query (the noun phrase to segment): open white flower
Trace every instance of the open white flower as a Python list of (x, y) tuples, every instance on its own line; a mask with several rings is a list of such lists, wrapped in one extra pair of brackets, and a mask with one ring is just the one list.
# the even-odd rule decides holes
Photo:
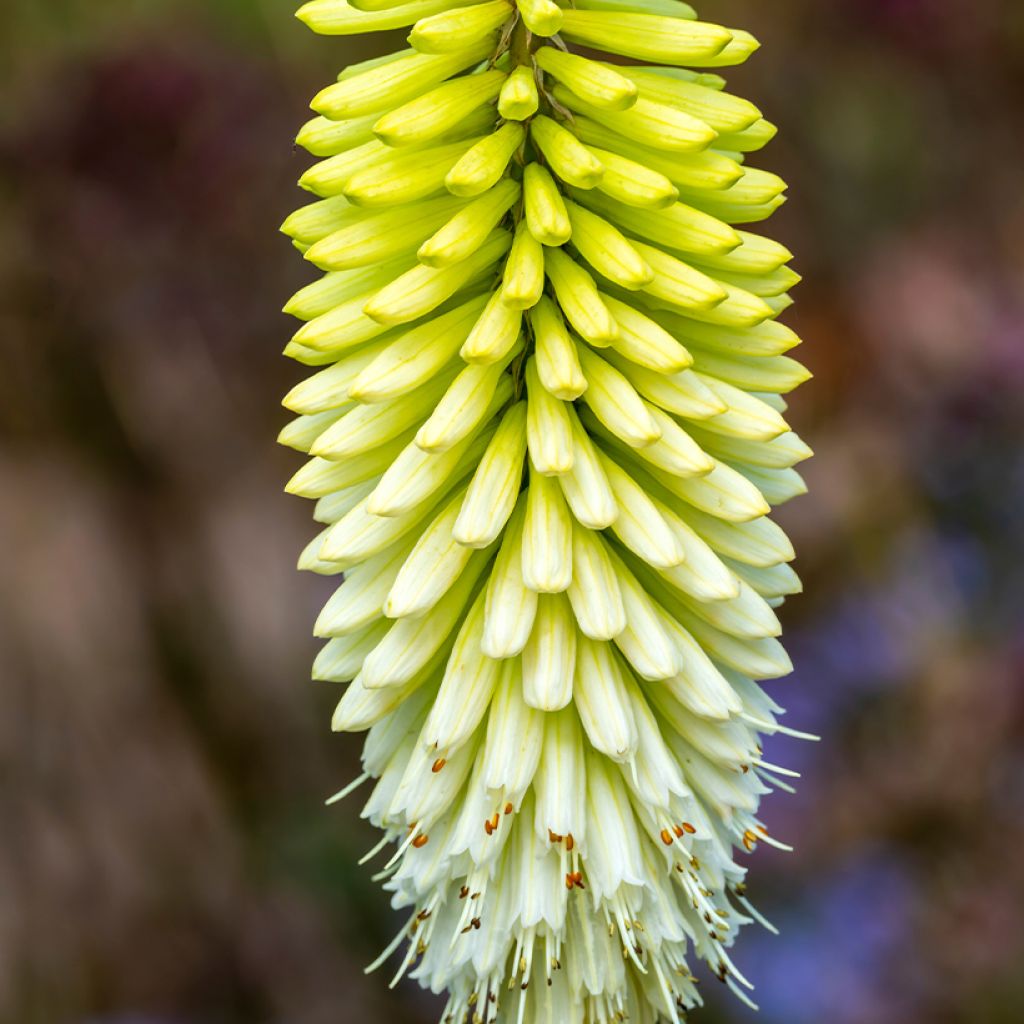
[[(702, 22), (679, 0), (494, 0), (469, 6), (456, 0), (312, 0), (298, 13), (314, 30), (335, 35), (411, 26), (410, 49), (352, 66), (318, 95), (298, 141), (320, 158), (300, 182), (321, 198), (290, 216), (283, 229), (323, 275), (285, 307), (303, 322), (285, 353), (318, 370), (284, 401), (296, 415), (281, 440), (312, 456), (287, 489), (317, 501), (315, 518), (325, 527), (301, 556), (300, 567), (345, 578), (315, 624), (325, 643), (313, 676), (347, 684), (332, 720), (336, 731), (368, 731), (361, 782), (375, 781), (364, 812), (394, 849), (379, 876), (409, 919), (382, 958), (448, 999), (444, 1021), (567, 1024), (676, 1021), (700, 999), (692, 968), (702, 960), (745, 1001), (750, 985), (729, 954), (741, 925), (761, 919), (747, 898), (741, 855), (774, 840), (757, 814), (760, 800), (790, 774), (763, 761), (759, 735), (786, 731), (760, 682), (791, 671), (774, 609), (799, 588), (789, 541), (767, 513), (805, 488), (794, 466), (811, 454), (784, 421), (784, 395), (809, 375), (785, 353), (799, 341), (778, 319), (798, 278), (782, 245), (738, 227), (765, 219), (783, 200), (781, 179), (746, 163), (776, 132), (751, 103), (729, 94), (713, 69), (742, 62), (758, 45), (748, 33)], [(569, 52), (573, 43), (639, 62), (618, 65)]]

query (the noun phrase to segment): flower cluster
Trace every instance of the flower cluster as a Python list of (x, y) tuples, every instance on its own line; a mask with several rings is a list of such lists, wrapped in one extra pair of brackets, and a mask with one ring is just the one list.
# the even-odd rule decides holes
[[(790, 672), (775, 609), (800, 588), (788, 539), (767, 513), (805, 489), (794, 466), (811, 454), (783, 419), (783, 397), (809, 374), (785, 354), (799, 339), (777, 320), (797, 279), (784, 246), (738, 227), (766, 219), (783, 201), (784, 182), (745, 161), (776, 133), (754, 105), (727, 92), (715, 68), (741, 63), (758, 45), (748, 33), (703, 22), (680, 0), (487, 0), (311, 0), (298, 16), (318, 33), (349, 34), (411, 26), (408, 49), (350, 67), (318, 95), (297, 141), (319, 159), (300, 180), (319, 200), (289, 216), (283, 229), (322, 275), (285, 307), (303, 323), (285, 353), (318, 370), (284, 399), (296, 416), (281, 441), (311, 456), (287, 490), (315, 500), (322, 530), (301, 556), (301, 568), (345, 578), (318, 618), (315, 678), (347, 684), (332, 721), (336, 731), (367, 731), (362, 781), (375, 780), (364, 814), (396, 848), (379, 876), (409, 919), (380, 962), (402, 949), (399, 971), (449, 996), (444, 1021), (566, 1024), (678, 1021), (700, 1000), (691, 966), (701, 959), (740, 996), (749, 985), (728, 954), (740, 926), (760, 917), (748, 899), (739, 855), (772, 838), (758, 815), (759, 800), (789, 773), (764, 761), (758, 735), (786, 731), (760, 682)], [(571, 44), (626, 59), (614, 62), (571, 52)]]

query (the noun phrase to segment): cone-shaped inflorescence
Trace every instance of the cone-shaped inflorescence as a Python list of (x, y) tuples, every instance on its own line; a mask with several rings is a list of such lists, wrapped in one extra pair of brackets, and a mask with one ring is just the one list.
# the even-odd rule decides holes
[(760, 682), (790, 672), (775, 609), (800, 588), (788, 539), (767, 514), (805, 489), (795, 466), (811, 453), (784, 421), (785, 394), (809, 376), (787, 353), (799, 339), (777, 320), (797, 279), (784, 246), (746, 229), (782, 204), (783, 181), (746, 161), (776, 133), (754, 105), (727, 92), (717, 69), (743, 62), (758, 46), (749, 33), (702, 22), (679, 0), (493, 0), (471, 5), (453, 0), (312, 0), (298, 14), (316, 32), (339, 35), (409, 27), (408, 49), (350, 67), (319, 94), (297, 141), (318, 158), (300, 183), (320, 198), (289, 217), (283, 229), (322, 275), (285, 307), (303, 323), (285, 353), (317, 370), (284, 400), (297, 416), (280, 439), (310, 456), (287, 490), (315, 500), (322, 529), (301, 556), (301, 568), (345, 578), (315, 625), (325, 643), (313, 676), (346, 685), (332, 723), (337, 731), (368, 731), (361, 782), (375, 782), (364, 813), (395, 847), (379, 876), (409, 920), (383, 957), (448, 999), (444, 1021), (566, 1024), (677, 1021), (700, 999), (692, 970), (701, 960), (742, 998), (748, 985), (728, 951), (742, 925), (760, 917), (746, 897), (743, 855), (773, 840), (758, 815), (759, 799), (791, 774), (763, 761), (759, 735), (786, 732)]

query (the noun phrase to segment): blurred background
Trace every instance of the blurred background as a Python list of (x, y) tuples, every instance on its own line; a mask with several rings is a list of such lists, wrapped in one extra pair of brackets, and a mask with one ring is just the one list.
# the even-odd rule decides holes
[[(0, 1020), (5, 1024), (429, 1024), (439, 1005), (410, 986), (393, 996), (361, 970), (397, 928), (383, 896), (355, 860), (373, 841), (354, 801), (326, 811), (321, 801), (355, 774), (360, 740), (328, 733), (335, 688), (307, 683), (315, 645), (309, 630), (330, 583), (294, 572), (294, 558), (311, 533), (308, 506), (280, 492), (299, 459), (273, 442), (286, 417), (278, 400), (302, 372), (278, 355), (291, 329), (278, 307), (309, 275), (276, 227), (302, 198), (292, 184), (308, 161), (289, 144), (313, 93), (346, 63), (393, 47), (387, 36), (354, 42), (313, 37), (291, 17), (294, 0), (4, 0), (0, 14), (0, 669), (5, 710), (0, 723)], [(773, 686), (794, 727), (822, 733), (821, 745), (773, 742), (767, 756), (806, 772), (798, 796), (773, 798), (766, 819), (797, 853), (756, 855), (758, 901), (783, 934), (745, 933), (738, 962), (757, 983), (763, 1024), (1008, 1024), (1024, 1017), (1024, 613), (1024, 192), (1024, 6), (995, 0), (704, 0), (704, 17), (753, 29), (766, 46), (730, 80), (783, 128), (760, 162), (788, 178), (793, 196), (769, 229), (795, 250), (805, 280), (789, 320), (807, 340), (798, 354), (817, 375), (793, 400), (792, 422), (819, 454), (806, 470), (812, 493), (782, 510), (808, 591), (784, 611), (797, 675)], [(757, 1020), (709, 984), (705, 1024)]]

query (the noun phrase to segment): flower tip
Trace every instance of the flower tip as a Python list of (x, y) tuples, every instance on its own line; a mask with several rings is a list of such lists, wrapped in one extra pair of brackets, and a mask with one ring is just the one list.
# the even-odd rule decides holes
[(312, 27), (312, 23), (314, 19), (317, 3), (311, 1), (302, 5), (295, 13), (295, 17), (308, 27)]
[(297, 473), (283, 487), (284, 493), (292, 495), (299, 496), (301, 489), (301, 481), (298, 474), (302, 472), (301, 470)]

